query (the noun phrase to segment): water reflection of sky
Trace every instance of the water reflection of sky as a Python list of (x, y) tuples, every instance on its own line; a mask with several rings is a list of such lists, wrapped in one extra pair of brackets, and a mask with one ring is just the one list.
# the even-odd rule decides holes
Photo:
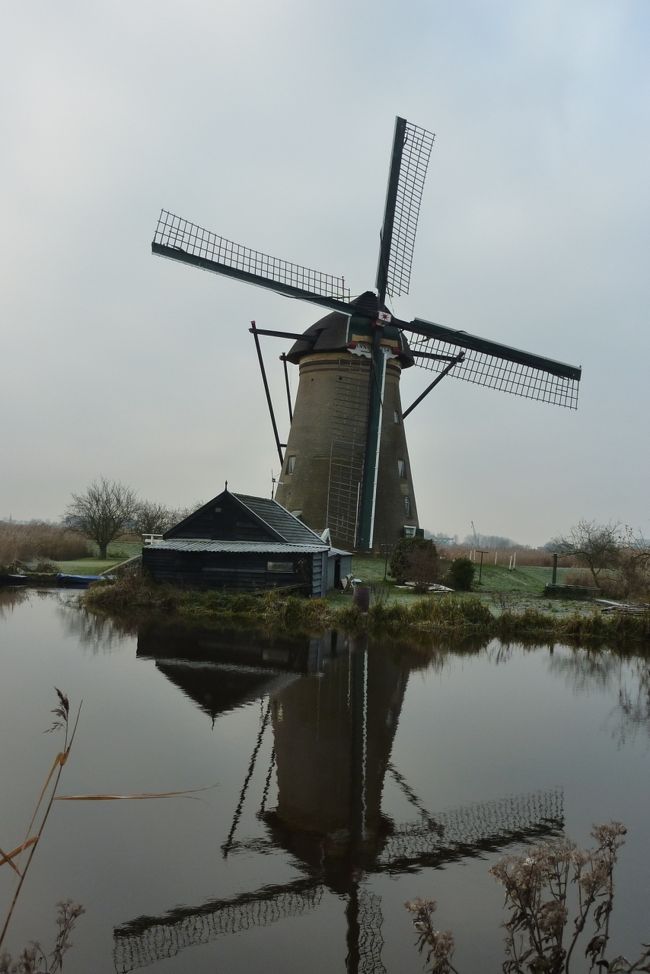
[(48, 936), (56, 901), (68, 895), (87, 906), (69, 958), (69, 971), (114, 971), (143, 961), (162, 971), (270, 969), (332, 971), (350, 969), (421, 970), (403, 901), (418, 895), (434, 896), (439, 903), (438, 923), (457, 931), (457, 965), (466, 970), (499, 970), (501, 895), (487, 870), (500, 853), (484, 846), (486, 837), (510, 851), (508, 825), (540, 823), (554, 802), (560, 802), (568, 835), (585, 842), (592, 822), (620, 818), (631, 830), (619, 872), (615, 933), (630, 950), (647, 937), (648, 867), (648, 663), (609, 652), (489, 645), (480, 650), (417, 652), (345, 638), (289, 641), (168, 625), (119, 624), (77, 611), (73, 595), (0, 595), (0, 714), (2, 795), (0, 846), (18, 841), (56, 743), (44, 735), (56, 685), (84, 704), (79, 733), (64, 779), (63, 792), (161, 791), (217, 784), (200, 798), (125, 803), (57, 804), (14, 925), (12, 943)]

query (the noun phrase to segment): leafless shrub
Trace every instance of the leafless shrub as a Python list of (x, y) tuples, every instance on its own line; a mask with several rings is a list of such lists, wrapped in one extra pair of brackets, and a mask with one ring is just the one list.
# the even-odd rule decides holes
[(48, 955), (38, 941), (32, 942), (22, 950), (17, 959), (13, 960), (9, 953), (5, 952), (0, 955), (0, 974), (55, 974), (63, 968), (63, 958), (72, 945), (70, 938), (71, 933), (78, 919), (85, 911), (83, 907), (70, 900), (66, 900), (57, 904), (57, 915), (56, 922), (58, 930), (54, 946)]
[(430, 966), (431, 974), (458, 974), (457, 970), (450, 961), (454, 951), (454, 938), (450, 931), (437, 931), (433, 925), (432, 917), (437, 907), (435, 900), (418, 898), (405, 903), (405, 908), (414, 914), (413, 925), (418, 934), (416, 944), (420, 953), (426, 952), (425, 964)]
[(625, 597), (628, 597), (650, 601), (650, 542), (636, 535), (628, 527), (625, 534), (625, 540), (620, 553), (619, 572)]
[[(533, 971), (548, 974), (569, 974), (574, 953), (581, 938), (589, 938), (584, 949), (590, 971), (605, 970), (613, 974), (650, 971), (650, 946), (646, 945), (637, 960), (631, 962), (621, 955), (608, 961), (605, 954), (610, 937), (609, 926), (614, 903), (614, 867), (627, 830), (619, 822), (610, 823), (593, 827), (592, 834), (597, 846), (583, 851), (566, 839), (537, 846), (523, 855), (506, 857), (489, 870), (505, 889), (506, 922), (505, 959), (502, 966), (503, 974), (528, 974)], [(415, 916), (414, 925), (418, 933), (418, 950), (428, 949), (426, 961), (433, 974), (447, 974), (455, 971), (450, 960), (455, 945), (451, 933), (435, 931), (431, 919), (436, 903), (430, 900), (416, 900), (405, 905)], [(570, 922), (570, 899), (575, 901), (575, 914)]]
[(564, 580), (564, 584), (574, 586), (594, 588), (592, 574), (587, 570), (583, 569), (574, 569), (566, 573)]
[[(594, 850), (580, 850), (569, 840), (539, 845), (526, 856), (507, 857), (490, 870), (505, 889), (505, 904), (510, 916), (506, 922), (506, 962), (503, 969), (506, 974), (538, 969), (557, 974), (568, 971), (575, 948), (588, 923), (593, 923), (592, 935), (584, 951), (590, 962), (590, 969), (601, 965), (609, 938), (609, 924), (614, 898), (613, 870), (627, 830), (619, 822), (594, 827), (592, 834), (597, 843)], [(576, 915), (567, 935), (569, 913), (567, 900), (570, 888), (576, 889), (578, 901)]]
[(551, 543), (557, 554), (573, 556), (579, 565), (585, 565), (589, 570), (593, 579), (592, 584), (598, 587), (601, 571), (618, 565), (622, 541), (622, 530), (620, 525), (616, 523), (600, 524), (582, 519), (570, 529), (569, 534), (554, 539)]

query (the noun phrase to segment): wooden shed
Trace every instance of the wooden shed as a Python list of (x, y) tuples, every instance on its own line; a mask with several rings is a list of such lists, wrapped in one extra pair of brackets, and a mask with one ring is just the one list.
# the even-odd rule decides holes
[(201, 588), (222, 588), (234, 591), (251, 591), (281, 587), (292, 587), (314, 597), (326, 595), (329, 544), (274, 500), (232, 493), (227, 489), (164, 534), (162, 539), (143, 548), (143, 566), (156, 581)]

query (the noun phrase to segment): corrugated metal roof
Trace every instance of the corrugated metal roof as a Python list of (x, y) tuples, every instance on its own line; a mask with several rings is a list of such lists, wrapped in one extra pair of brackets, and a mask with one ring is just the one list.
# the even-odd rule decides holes
[(329, 550), (329, 546), (323, 543), (301, 544), (291, 543), (269, 542), (225, 541), (220, 540), (171, 538), (167, 540), (155, 541), (147, 546), (147, 551), (163, 550), (198, 552), (250, 553), (291, 554), (316, 553)]
[(318, 543), (321, 547), (327, 547), (319, 536), (277, 502), (269, 498), (262, 498), (249, 495), (234, 494), (234, 496), (260, 518), (274, 531), (288, 542), (292, 543), (313, 545)]

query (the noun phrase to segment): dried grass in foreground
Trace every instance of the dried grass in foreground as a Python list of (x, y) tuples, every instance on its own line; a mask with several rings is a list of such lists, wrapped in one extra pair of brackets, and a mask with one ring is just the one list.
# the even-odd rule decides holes
[[(606, 971), (610, 974), (630, 974), (634, 972), (650, 972), (650, 945), (642, 944), (644, 950), (634, 962), (620, 955), (608, 961), (605, 955), (610, 936), (609, 927), (614, 901), (614, 867), (627, 830), (619, 822), (595, 826), (591, 833), (597, 844), (594, 849), (582, 850), (569, 840), (545, 843), (530, 850), (528, 854), (504, 858), (490, 870), (505, 889), (506, 923), (505, 958), (501, 967), (505, 974), (569, 974), (577, 960), (576, 949), (582, 937), (589, 940), (579, 948), (591, 971)], [(451, 961), (455, 946), (452, 932), (435, 930), (432, 919), (436, 904), (434, 900), (417, 899), (404, 904), (414, 915), (413, 923), (418, 935), (416, 943), (420, 952), (426, 952), (425, 964), (432, 974), (459, 974)], [(574, 903), (574, 919), (569, 924), (569, 895)]]
[(56, 687), (58, 705), (51, 711), (55, 718), (48, 732), (62, 731), (64, 735), (63, 749), (56, 756), (43, 784), (24, 838), (19, 845), (7, 852), (0, 848), (0, 867), (6, 866), (14, 872), (17, 878), (17, 883), (0, 932), (0, 974), (56, 974), (63, 968), (63, 957), (72, 945), (70, 935), (79, 917), (85, 912), (84, 907), (69, 900), (59, 902), (56, 921), (58, 930), (53, 948), (47, 953), (38, 941), (33, 941), (21, 951), (16, 959), (3, 949), (10, 923), (36, 850), (40, 842), (54, 801), (100, 801), (158, 799), (169, 797), (190, 797), (209, 788), (164, 792), (129, 794), (85, 794), (58, 796), (57, 792), (63, 768), (67, 762), (77, 730), (82, 703), (71, 725), (69, 698)]
[[(63, 749), (56, 756), (43, 785), (22, 843), (9, 852), (0, 851), (0, 866), (7, 865), (17, 874), (18, 881), (0, 933), (0, 951), (4, 943), (9, 926), (37, 847), (45, 828), (56, 794), (63, 768), (67, 762), (77, 729), (81, 708), (81, 702), (74, 721), (71, 727), (69, 700), (63, 692), (55, 687), (59, 702), (53, 710), (54, 720), (49, 732), (62, 730), (64, 735)], [(24, 948), (15, 962), (7, 951), (0, 953), (0, 974), (54, 974), (62, 968), (64, 955), (71, 945), (70, 934), (78, 917), (84, 912), (83, 907), (70, 901), (59, 903), (57, 917), (58, 933), (54, 947), (48, 955), (37, 941)], [(20, 856), (26, 852), (27, 856), (23, 866)]]

